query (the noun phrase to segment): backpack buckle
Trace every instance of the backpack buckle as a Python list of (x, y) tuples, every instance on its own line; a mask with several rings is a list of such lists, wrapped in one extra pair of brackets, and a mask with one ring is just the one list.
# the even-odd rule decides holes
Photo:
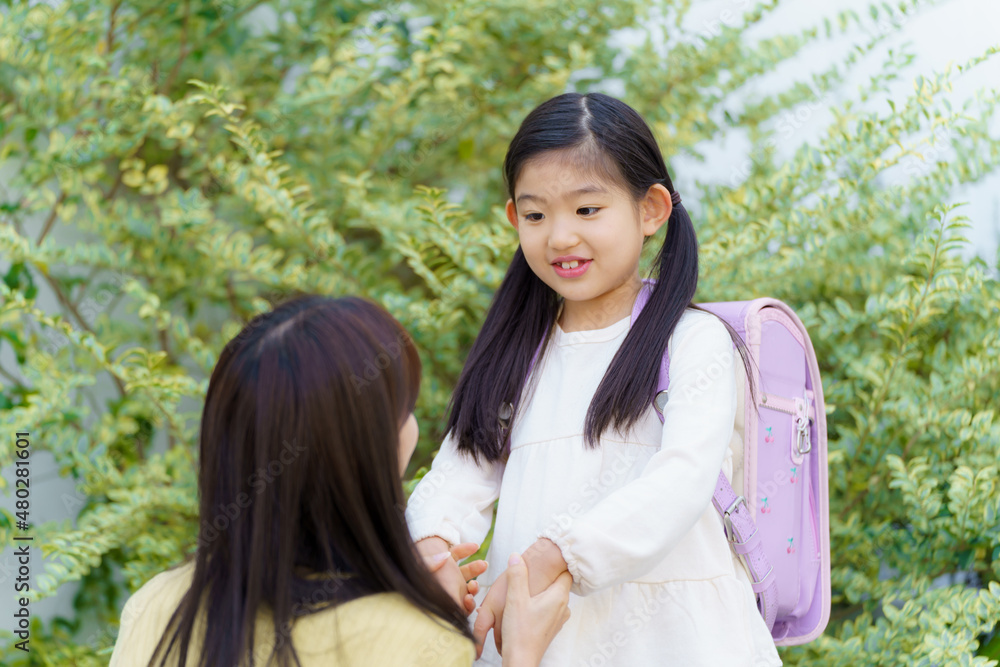
[(656, 394), (654, 398), (654, 404), (657, 410), (662, 414), (666, 406), (668, 399), (668, 390), (664, 389)]
[(796, 412), (794, 423), (796, 431), (796, 443), (795, 448), (800, 457), (811, 452), (812, 447), (810, 431), (810, 427), (812, 420), (811, 412), (813, 406), (808, 390), (805, 395), (804, 399), (794, 399)]
[[(725, 530), (728, 541), (734, 546), (742, 547), (750, 543), (757, 535), (758, 530), (755, 523), (753, 533), (741, 541), (737, 541), (737, 536), (730, 515), (734, 513), (740, 504), (749, 512), (744, 496), (738, 496), (723, 514)], [(766, 582), (773, 572), (773, 566), (768, 564), (768, 571), (758, 578), (757, 573), (751, 564), (747, 554), (737, 550), (736, 554), (747, 573), (753, 587), (760, 587)], [(760, 593), (759, 598), (762, 614), (766, 607), (764, 596)]]
[(757, 531), (755, 526), (754, 532), (742, 542), (736, 542), (736, 533), (730, 515), (734, 513), (739, 505), (742, 503), (745, 509), (749, 512), (744, 496), (738, 496), (733, 502), (723, 513), (723, 517), (725, 532), (728, 541), (733, 544), (741, 547), (751, 540), (756, 536)]
[(806, 417), (800, 417), (796, 423), (796, 451), (801, 456), (810, 453), (812, 448), (810, 433), (809, 432), (810, 418)]
[(513, 416), (513, 406), (509, 401), (501, 404), (500, 408), (498, 410), (498, 421), (502, 428), (505, 429), (509, 428), (512, 416)]

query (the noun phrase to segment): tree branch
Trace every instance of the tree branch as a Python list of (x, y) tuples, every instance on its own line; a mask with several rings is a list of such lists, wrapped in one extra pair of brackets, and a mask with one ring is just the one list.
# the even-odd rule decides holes
[(0, 365), (0, 374), (8, 379), (17, 386), (23, 386), (24, 382), (15, 377), (9, 372)]
[[(52, 277), (44, 270), (39, 267), (36, 267), (49, 285), (60, 304), (70, 312), (81, 328), (94, 336), (93, 331), (80, 314), (75, 305), (66, 296)], [(109, 375), (111, 376), (117, 387), (121, 396), (124, 397), (126, 393), (124, 385), (119, 377), (109, 371)]]
[(65, 192), (62, 192), (53, 207), (44, 225), (41, 233), (36, 242), (36, 246), (40, 246), (53, 225), (57, 216), (58, 207), (66, 200), (67, 196)]
[(167, 94), (175, 79), (184, 61), (191, 50), (188, 41), (190, 10), (190, 0), (185, 1), (185, 11), (183, 20), (179, 54), (177, 60), (158, 91), (162, 94)]
[(934, 245), (934, 250), (927, 277), (918, 301), (901, 339), (897, 353), (893, 358), (889, 370), (883, 383), (878, 389), (877, 397), (873, 396), (873, 400), (869, 412), (871, 417), (865, 423), (865, 427), (858, 440), (858, 444), (850, 457), (852, 461), (857, 461), (873, 431), (873, 424), (877, 418), (888, 395), (895, 372), (907, 353), (907, 349), (916, 326), (932, 288), (941, 252), (941, 248), (947, 228), (946, 224), (942, 220), (942, 226)]
[(231, 276), (227, 276), (226, 283), (226, 291), (229, 303), (232, 307), (234, 312), (243, 322), (247, 322), (251, 317), (249, 312), (242, 308), (238, 302)]
[(158, 334), (159, 339), (162, 349), (167, 355), (166, 359), (170, 363), (176, 365), (180, 365), (170, 350), (167, 330), (165, 329), (159, 329)]
[(108, 29), (106, 34), (105, 43), (106, 41), (105, 54), (110, 56), (114, 45), (114, 34), (116, 14), (121, 4), (120, 0), (116, 0), (111, 6)]

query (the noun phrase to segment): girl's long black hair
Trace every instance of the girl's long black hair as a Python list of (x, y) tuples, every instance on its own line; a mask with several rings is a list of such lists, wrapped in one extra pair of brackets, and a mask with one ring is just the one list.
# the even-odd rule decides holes
[[(504, 457), (507, 432), (519, 405), (534, 351), (548, 335), (558, 313), (559, 296), (533, 273), (519, 247), (497, 292), (461, 374), (451, 402), (447, 429), (455, 433), (458, 449), (493, 462)], [(517, 180), (526, 163), (550, 151), (571, 151), (574, 158), (625, 188), (638, 202), (654, 184), (662, 184), (671, 194), (675, 190), (651, 128), (634, 109), (617, 99), (600, 93), (565, 93), (542, 103), (525, 118), (509, 146), (504, 163), (504, 176), (510, 198), (514, 199)], [(658, 279), (648, 301), (611, 362), (589, 406), (585, 426), (585, 441), (596, 448), (600, 437), (610, 426), (624, 432), (637, 422), (650, 405), (656, 387), (660, 362), (674, 329), (686, 308), (700, 309), (692, 302), (698, 282), (698, 244), (693, 224), (683, 204), (673, 205), (663, 244), (657, 256)], [(752, 378), (748, 351), (736, 332), (725, 323), (743, 360), (748, 376)], [(503, 406), (510, 404), (514, 414), (506, 421)]]
[[(404, 498), (399, 473), (399, 430), (413, 409), (419, 389), (421, 363), (411, 338), (393, 317), (376, 304), (353, 296), (337, 299), (304, 294), (254, 318), (225, 346), (211, 375), (201, 422), (199, 475), (200, 527), (191, 587), (182, 598), (154, 652), (149, 666), (226, 667), (299, 663), (290, 633), (295, 618), (380, 591), (395, 593), (465, 637), (472, 639), (465, 613), (435, 581), (416, 551), (403, 516)], [(256, 619), (269, 611), (275, 627), (266, 637), (255, 636)]]

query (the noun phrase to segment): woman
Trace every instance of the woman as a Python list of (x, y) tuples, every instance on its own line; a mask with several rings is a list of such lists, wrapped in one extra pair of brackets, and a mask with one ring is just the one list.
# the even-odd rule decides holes
[[(384, 309), (359, 298), (299, 297), (253, 319), (223, 350), (208, 385), (200, 433), (200, 530), (194, 560), (150, 579), (126, 604), (111, 665), (229, 666), (256, 665), (471, 665), (475, 651), (467, 619), (478, 585), (468, 581), (485, 569), (482, 560), (459, 569), (457, 561), (475, 551), (476, 545), (461, 545), (425, 562), (411, 541), (403, 515), (404, 499), (400, 479), (417, 442), (417, 425), (413, 415), (420, 379), (420, 360), (409, 336)], [(506, 665), (537, 665), (549, 642), (568, 617), (569, 575), (532, 599), (528, 594), (526, 569), (512, 557), (521, 585), (505, 609)]]

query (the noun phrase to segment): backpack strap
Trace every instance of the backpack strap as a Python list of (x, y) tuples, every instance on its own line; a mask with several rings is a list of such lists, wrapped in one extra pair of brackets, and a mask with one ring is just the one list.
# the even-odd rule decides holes
[(720, 472), (713, 497), (713, 505), (722, 517), (730, 546), (744, 564), (751, 578), (751, 585), (756, 595), (758, 606), (769, 631), (773, 628), (777, 612), (778, 593), (775, 573), (765, 554), (758, 530), (746, 504), (744, 497), (736, 495), (724, 473)]
[[(766, 555), (754, 520), (743, 496), (737, 496), (725, 474), (720, 470), (712, 501), (715, 508), (722, 518), (728, 542), (748, 571), (759, 608), (769, 631), (773, 628), (777, 612), (778, 593), (775, 573)], [(663, 411), (668, 398), (669, 378), (669, 347), (664, 353), (660, 366), (660, 372), (656, 391), (653, 398), (653, 406), (662, 424), (664, 420)]]

